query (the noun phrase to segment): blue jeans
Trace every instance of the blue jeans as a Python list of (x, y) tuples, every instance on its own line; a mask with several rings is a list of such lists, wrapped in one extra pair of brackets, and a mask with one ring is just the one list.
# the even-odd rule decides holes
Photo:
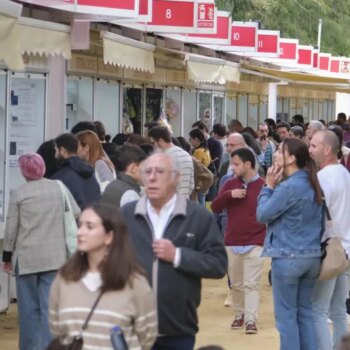
[[(345, 302), (349, 292), (348, 283), (349, 271), (347, 270), (335, 278), (325, 281), (317, 281), (313, 295), (313, 314), (319, 348), (319, 350), (327, 350), (336, 349), (337, 344), (341, 339), (341, 337), (347, 333), (347, 319)], [(327, 320), (329, 317), (333, 322), (333, 341)]]
[(48, 320), (48, 306), (50, 287), (56, 275), (57, 271), (52, 271), (37, 273), (22, 275), (18, 275), (16, 268), (16, 281), (17, 295), (19, 326), (19, 350), (45, 350), (51, 339)]
[(312, 314), (312, 307), (311, 303), (313, 290), (320, 270), (320, 258), (272, 258), (272, 283), (274, 302), (274, 309), (276, 326), (280, 334), (280, 350), (317, 350), (317, 341)]
[(194, 349), (195, 341), (195, 336), (161, 336), (156, 339), (156, 341), (151, 350), (192, 350)]

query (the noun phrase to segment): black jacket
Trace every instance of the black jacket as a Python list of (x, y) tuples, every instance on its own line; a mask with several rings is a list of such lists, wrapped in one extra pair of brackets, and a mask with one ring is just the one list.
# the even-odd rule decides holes
[(82, 210), (91, 204), (99, 201), (101, 194), (99, 185), (94, 174), (94, 168), (90, 165), (76, 156), (73, 156), (62, 161), (59, 170), (54, 173), (51, 178), (62, 181), (70, 191), (79, 206)]
[(200, 303), (201, 283), (201, 278), (222, 278), (227, 271), (227, 258), (222, 236), (219, 230), (214, 217), (208, 210), (191, 201), (187, 201), (182, 195), (178, 194), (174, 210), (166, 227), (163, 238), (171, 240), (175, 246), (180, 248), (181, 254), (180, 265), (176, 268), (170, 263), (156, 259), (152, 251), (153, 230), (147, 214), (147, 200), (145, 196), (136, 202), (126, 204), (121, 210), (128, 228), (129, 237), (139, 263), (146, 272), (146, 276), (152, 286), (157, 298), (159, 334), (172, 336), (181, 335), (195, 335), (198, 330), (198, 324), (197, 309)]

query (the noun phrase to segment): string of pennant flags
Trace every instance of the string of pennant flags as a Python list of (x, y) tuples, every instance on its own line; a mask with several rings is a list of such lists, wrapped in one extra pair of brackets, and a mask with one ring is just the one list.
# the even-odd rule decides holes
[(255, 58), (283, 65), (289, 65), (300, 69), (317, 70), (337, 74), (350, 74), (350, 57), (335, 57), (328, 53), (324, 53), (310, 45), (301, 45), (298, 39), (281, 38), (278, 30), (260, 30), (258, 22), (242, 22), (231, 19), (229, 12), (218, 10), (215, 5), (215, 0), (21, 0), (25, 3), (29, 3), (65, 11), (74, 12), (76, 19), (91, 21), (107, 21), (111, 23), (147, 32), (152, 32), (187, 43), (191, 43), (219, 51), (238, 54), (242, 56)]

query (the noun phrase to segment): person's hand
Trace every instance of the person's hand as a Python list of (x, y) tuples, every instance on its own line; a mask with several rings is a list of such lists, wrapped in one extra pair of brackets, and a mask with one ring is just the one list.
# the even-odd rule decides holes
[(3, 262), (3, 271), (6, 273), (11, 273), (12, 271), (12, 263), (10, 262)]
[(173, 263), (175, 258), (176, 248), (172, 242), (173, 241), (171, 241), (167, 239), (158, 239), (160, 240), (155, 240), (152, 245), (154, 254), (156, 255), (156, 257), (162, 260)]
[(246, 197), (246, 191), (248, 190), (244, 189), (233, 189), (235, 190), (231, 190), (231, 196), (232, 198), (236, 198), (241, 199)]
[(283, 168), (280, 168), (274, 165), (275, 166), (272, 166), (268, 169), (265, 181), (267, 187), (274, 189), (278, 183), (282, 180), (283, 172)]

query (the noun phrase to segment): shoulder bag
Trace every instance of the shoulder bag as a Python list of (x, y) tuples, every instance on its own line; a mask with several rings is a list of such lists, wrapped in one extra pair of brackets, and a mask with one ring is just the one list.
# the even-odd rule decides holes
[(69, 257), (75, 253), (77, 249), (77, 239), (76, 237), (78, 228), (77, 225), (70, 202), (66, 187), (64, 185), (60, 180), (56, 180), (59, 186), (62, 193), (64, 206), (64, 227), (65, 239), (68, 257)]
[[(342, 245), (341, 238), (337, 237), (331, 237), (321, 243), (321, 265), (320, 274), (318, 280), (322, 281), (329, 280), (339, 275), (346, 270), (350, 266), (347, 254), (345, 250)], [(324, 197), (323, 200), (323, 210), (327, 220), (331, 222), (332, 220), (327, 206)], [(323, 234), (323, 229), (321, 234)]]
[[(71, 343), (67, 344), (62, 344), (62, 340), (59, 336), (53, 339), (48, 346), (46, 350), (82, 350), (83, 348), (83, 337), (81, 332), (81, 334), (77, 336), (76, 336), (72, 339)], [(102, 293), (100, 293), (94, 303), (82, 327), (82, 332), (86, 330), (89, 322), (97, 305), (101, 299)]]

